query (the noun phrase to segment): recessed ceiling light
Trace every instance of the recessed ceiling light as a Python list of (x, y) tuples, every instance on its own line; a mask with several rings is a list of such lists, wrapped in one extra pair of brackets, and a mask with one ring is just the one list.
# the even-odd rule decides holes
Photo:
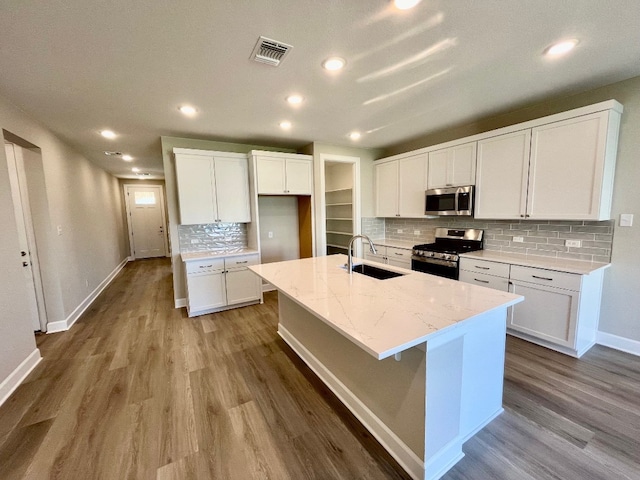
[(558, 42), (548, 47), (544, 50), (544, 54), (548, 56), (556, 56), (565, 54), (572, 50), (577, 44), (579, 40), (573, 39)]
[(104, 137), (109, 139), (113, 139), (116, 138), (117, 135), (112, 131), (110, 130), (103, 130), (99, 133)]
[(178, 108), (180, 112), (187, 116), (193, 116), (197, 113), (197, 109), (195, 107), (188, 105), (183, 105)]
[(353, 132), (349, 134), (349, 138), (353, 140), (357, 140), (361, 138), (361, 133), (356, 131)]
[(141, 170), (137, 167), (133, 167), (132, 170), (132, 172), (138, 172)]
[(288, 103), (295, 105), (301, 104), (303, 101), (303, 97), (300, 95), (295, 94), (288, 96), (286, 99)]
[(399, 9), (404, 10), (412, 8), (416, 6), (422, 0), (394, 0), (394, 5)]
[(133, 159), (133, 157), (131, 155), (125, 154), (121, 156), (124, 161), (132, 161)]
[(346, 60), (340, 57), (331, 57), (322, 62), (323, 68), (330, 71), (336, 71), (341, 69), (346, 65)]
[(287, 121), (283, 121), (279, 124), (282, 129), (290, 129), (292, 126), (291, 122)]

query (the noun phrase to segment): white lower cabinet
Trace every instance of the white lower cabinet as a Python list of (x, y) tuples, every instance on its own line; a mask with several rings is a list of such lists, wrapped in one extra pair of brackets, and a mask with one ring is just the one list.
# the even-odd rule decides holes
[(185, 262), (187, 297), (187, 312), (190, 317), (227, 309), (238, 305), (257, 302), (261, 300), (261, 283), (259, 277), (249, 270), (247, 266), (258, 264), (259, 260), (257, 253), (248, 255)]
[(407, 269), (411, 269), (411, 257), (412, 253), (411, 250), (393, 247), (379, 245), (375, 245), (377, 253), (374, 255), (367, 249), (364, 255), (365, 260), (386, 264)]
[(507, 333), (532, 342), (579, 358), (595, 343), (599, 317), (602, 285), (604, 269), (599, 269), (587, 274), (579, 274), (559, 271), (462, 257), (460, 263), (460, 280), (466, 282), (499, 290), (511, 292), (525, 297), (525, 301), (508, 308)]

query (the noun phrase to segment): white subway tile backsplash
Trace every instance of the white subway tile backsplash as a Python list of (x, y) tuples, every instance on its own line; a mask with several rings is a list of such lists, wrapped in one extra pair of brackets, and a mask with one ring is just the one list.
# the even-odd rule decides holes
[[(485, 230), (484, 249), (545, 256), (603, 262), (610, 262), (614, 225), (613, 220), (599, 222), (589, 221), (580, 221), (482, 220), (450, 218), (427, 219), (363, 218), (363, 233), (373, 237), (408, 241), (416, 243), (428, 243), (434, 241), (435, 227), (454, 228), (476, 228)], [(565, 239), (582, 240), (582, 247), (565, 247)], [(513, 242), (513, 237), (523, 237), (523, 242)], [(413, 235), (414, 230), (419, 230), (421, 235)], [(400, 228), (404, 233), (397, 233)]]
[(231, 251), (247, 247), (247, 231), (246, 224), (242, 223), (218, 223), (214, 224), (178, 225), (180, 249), (181, 253), (191, 253), (207, 251)]

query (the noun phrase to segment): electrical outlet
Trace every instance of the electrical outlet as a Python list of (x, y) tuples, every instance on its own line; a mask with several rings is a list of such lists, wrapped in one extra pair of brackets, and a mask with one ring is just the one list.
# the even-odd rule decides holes
[(89, 286), (89, 284), (88, 279), (85, 279), (85, 285), (87, 289)]
[(397, 229), (397, 233), (401, 234), (402, 232), (403, 234), (403, 229)]
[(522, 243), (524, 240), (525, 239), (521, 236), (514, 236), (513, 238), (513, 242)]
[(191, 244), (196, 244), (200, 243), (200, 240), (198, 239), (191, 239)]
[(420, 230), (414, 230), (414, 235), (420, 235), (421, 231), (420, 233)]
[(633, 224), (633, 214), (622, 214), (620, 215), (619, 226), (622, 227), (631, 227)]
[(57, 227), (57, 235), (60, 236), (62, 235), (62, 227), (63, 226), (59, 225)]
[(273, 238), (273, 233), (274, 232), (270, 231), (268, 233), (268, 238), (271, 238), (269, 239)]
[(581, 240), (572, 240), (568, 239), (566, 240), (565, 241), (565, 246), (570, 247), (576, 247), (580, 248), (581, 246)]

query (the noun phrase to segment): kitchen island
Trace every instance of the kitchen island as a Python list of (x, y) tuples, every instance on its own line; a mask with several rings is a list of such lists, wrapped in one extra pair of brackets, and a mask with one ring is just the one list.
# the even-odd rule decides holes
[(521, 296), (398, 268), (386, 268), (404, 274), (394, 278), (380, 280), (357, 273), (348, 274), (344, 267), (347, 258), (344, 254), (250, 266), (251, 270), (278, 289), (279, 315), (278, 333), (378, 440), (414, 479), (438, 479), (463, 457), (462, 444), (502, 412), (502, 398), (507, 307), (524, 300)]

